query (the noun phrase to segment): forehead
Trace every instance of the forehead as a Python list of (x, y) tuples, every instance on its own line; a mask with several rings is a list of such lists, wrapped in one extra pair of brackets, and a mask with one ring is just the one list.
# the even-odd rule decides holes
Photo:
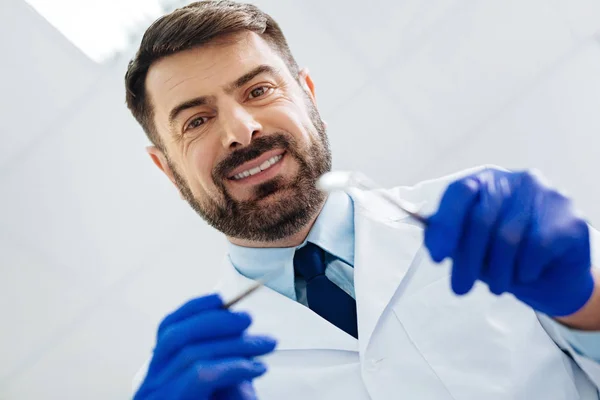
[(242, 75), (258, 65), (264, 64), (272, 66), (286, 76), (287, 69), (281, 57), (273, 50), (269, 44), (256, 33), (248, 31), (240, 33), (233, 34), (221, 40), (196, 48), (180, 52), (157, 61), (150, 67), (146, 79), (146, 90), (155, 112), (155, 118), (160, 119), (166, 111), (176, 104), (182, 101), (200, 96), (217, 96), (224, 86), (234, 81)]

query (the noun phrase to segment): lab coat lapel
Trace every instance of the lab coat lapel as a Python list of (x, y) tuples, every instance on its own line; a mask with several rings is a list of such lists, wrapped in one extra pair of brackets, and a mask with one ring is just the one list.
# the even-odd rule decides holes
[[(250, 329), (252, 332), (271, 335), (278, 340), (278, 350), (319, 349), (333, 349), (351, 351), (358, 351), (358, 341), (354, 338), (330, 323), (303, 305), (266, 287), (262, 287), (234, 306), (235, 310), (248, 311), (252, 317), (253, 323)], [(253, 281), (241, 275), (233, 266), (227, 258), (224, 263), (225, 276), (218, 289), (226, 301), (232, 298), (253, 284)]]
[(407, 216), (398, 210), (380, 202), (375, 198), (360, 192), (350, 192), (354, 202), (355, 214), (355, 245), (354, 280), (357, 303), (359, 339), (360, 353), (364, 354), (373, 333), (382, 314), (405, 278), (422, 243), (422, 229), (410, 223)]

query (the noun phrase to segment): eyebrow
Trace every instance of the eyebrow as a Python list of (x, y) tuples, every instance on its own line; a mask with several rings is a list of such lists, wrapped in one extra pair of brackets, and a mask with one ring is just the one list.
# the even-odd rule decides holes
[[(225, 92), (229, 94), (243, 86), (260, 74), (267, 73), (279, 77), (279, 75), (273, 67), (266, 65), (260, 65), (246, 73), (231, 83), (224, 87)], [(171, 110), (169, 114), (169, 124), (173, 125), (179, 114), (188, 109), (204, 105), (206, 105), (212, 97), (206, 96), (201, 96), (184, 102), (178, 105)]]
[(225, 86), (225, 92), (229, 94), (230, 93), (243, 86), (250, 81), (260, 74), (267, 73), (272, 75), (279, 76), (279, 75), (274, 68), (268, 65), (259, 65), (230, 84)]
[(208, 103), (208, 99), (206, 96), (202, 96), (184, 102), (178, 105), (170, 111), (169, 116), (169, 125), (173, 125), (179, 114), (188, 109), (204, 105)]

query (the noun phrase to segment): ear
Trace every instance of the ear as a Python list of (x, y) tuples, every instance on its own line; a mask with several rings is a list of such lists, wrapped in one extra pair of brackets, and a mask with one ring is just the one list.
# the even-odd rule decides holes
[[(311, 77), (308, 68), (304, 67), (299, 72), (299, 79), (301, 87), (308, 93), (315, 106), (317, 106), (316, 97), (315, 87), (314, 82)], [(322, 121), (326, 128), (328, 124), (324, 121)]]
[(184, 198), (175, 180), (175, 178), (167, 159), (163, 152), (155, 146), (147, 146), (146, 150), (150, 156), (153, 162), (169, 179), (177, 189), (181, 198)]
[(302, 68), (299, 72), (299, 79), (301, 87), (308, 93), (314, 103), (316, 104), (315, 86), (313, 81), (307, 68)]

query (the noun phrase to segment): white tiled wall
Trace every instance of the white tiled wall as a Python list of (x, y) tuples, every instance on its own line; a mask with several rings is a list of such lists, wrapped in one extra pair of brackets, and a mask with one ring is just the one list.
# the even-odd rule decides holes
[(527, 88), (525, 92), (462, 139), (451, 144), (432, 162), (416, 171), (409, 181), (413, 181), (443, 174), (477, 164), (490, 163), (513, 169), (536, 168), (549, 178), (552, 183), (567, 192), (575, 199), (578, 206), (596, 227), (600, 227), (600, 187), (597, 183), (600, 164), (600, 114), (597, 109), (600, 104), (600, 51), (599, 42), (592, 37), (578, 44), (568, 55)]
[(0, 82), (0, 105), (2, 144), (0, 148), (0, 168), (11, 167), (11, 163), (18, 162), (17, 157), (40, 142), (44, 142), (49, 131), (59, 130), (64, 120), (72, 114), (68, 112), (76, 105), (75, 99), (89, 96), (86, 90), (101, 73), (101, 69), (71, 45), (51, 26), (25, 3), (21, 0), (1, 0), (0, 5), (0, 50), (2, 78)]
[[(187, 206), (146, 157), (144, 136), (124, 106), (123, 79), (127, 57), (108, 65), (92, 64), (20, 0), (0, 1), (0, 122), (0, 316), (0, 399), (86, 399), (128, 398), (132, 377), (152, 349), (155, 328), (162, 316), (190, 297), (207, 292), (215, 282), (225, 246), (224, 238), (207, 227)], [(369, 1), (263, 0), (256, 2), (279, 21), (300, 64), (308, 66), (317, 86), (317, 99), (324, 119), (328, 122), (336, 168), (362, 170), (385, 185), (408, 184), (486, 162), (512, 168), (538, 168), (573, 197), (592, 223), (600, 226), (600, 192), (596, 170), (600, 170), (600, 45), (595, 35), (600, 27), (600, 6), (593, 0), (460, 1), (376, 0)]]

